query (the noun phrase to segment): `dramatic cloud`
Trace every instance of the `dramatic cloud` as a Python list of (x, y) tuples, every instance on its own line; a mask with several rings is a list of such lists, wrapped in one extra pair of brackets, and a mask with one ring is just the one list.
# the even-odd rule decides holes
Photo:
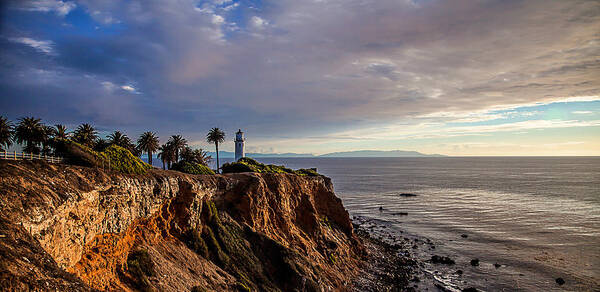
[[(258, 148), (288, 151), (288, 141), (303, 141), (306, 152), (318, 152), (323, 143), (335, 144), (341, 138), (353, 148), (377, 148), (357, 141), (361, 137), (388, 140), (404, 138), (423, 139), (425, 130), (436, 136), (472, 135), (472, 131), (449, 129), (477, 126), (485, 132), (515, 131), (543, 127), (559, 129), (568, 124), (597, 129), (600, 88), (600, 33), (600, 3), (596, 1), (492, 1), (441, 1), (353, 0), (303, 1), (287, 0), (252, 2), (227, 0), (129, 1), (14, 1), (5, 6), (3, 15), (19, 12), (19, 18), (3, 18), (0, 46), (0, 61), (7, 65), (0, 69), (0, 89), (6, 98), (23, 98), (32, 114), (46, 114), (42, 101), (53, 100), (63, 116), (54, 113), (46, 118), (93, 121), (107, 129), (118, 127), (136, 133), (150, 127), (165, 135), (180, 132), (200, 142), (208, 128), (218, 126), (230, 131), (245, 128)], [(4, 99), (0, 104), (11, 118), (26, 114), (26, 110), (11, 108)], [(545, 107), (568, 105), (563, 114), (544, 112)], [(386, 129), (376, 136), (364, 135), (375, 128)], [(39, 56), (23, 50), (24, 45), (34, 48)], [(476, 124), (503, 121), (507, 126)], [(593, 108), (574, 108), (584, 103)], [(532, 127), (520, 125), (530, 120)], [(517, 108), (531, 113), (515, 112)]]

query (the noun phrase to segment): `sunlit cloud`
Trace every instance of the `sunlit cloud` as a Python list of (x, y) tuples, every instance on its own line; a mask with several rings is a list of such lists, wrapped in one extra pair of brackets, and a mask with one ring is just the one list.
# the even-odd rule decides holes
[(47, 40), (36, 40), (31, 38), (25, 37), (20, 37), (18, 38), (10, 38), (9, 40), (13, 42), (23, 44), (35, 49), (40, 52), (50, 55), (56, 54), (55, 53), (53, 49), (54, 42)]
[(24, 0), (22, 1), (18, 1), (18, 8), (24, 10), (28, 11), (45, 12), (53, 12), (60, 16), (65, 16), (71, 11), (76, 8), (77, 5), (72, 1), (50, 0)]
[[(6, 6), (7, 15), (24, 14), (19, 22), (10, 17), (1, 20), (4, 28), (0, 52), (6, 65), (1, 68), (0, 88), (7, 99), (23, 98), (32, 114), (47, 112), (40, 101), (55, 100), (56, 107), (66, 109), (55, 113), (55, 118), (67, 117), (102, 122), (102, 128), (119, 127), (135, 132), (146, 126), (166, 135), (179, 131), (191, 141), (203, 141), (207, 129), (218, 126), (230, 132), (242, 127), (252, 139), (253, 147), (278, 151), (318, 152), (326, 148), (402, 148), (405, 141), (431, 140), (418, 146), (433, 149), (444, 140), (497, 136), (510, 132), (549, 131), (577, 127), (583, 131), (598, 127), (596, 113), (600, 111), (600, 65), (596, 57), (600, 54), (598, 1), (406, 1), (384, 0), (314, 1), (261, 1), (254, 3), (230, 0), (132, 1), (12, 1)], [(0, 106), (11, 116), (24, 115), (23, 110), (1, 101)], [(593, 145), (590, 141), (600, 139), (588, 134), (576, 147)], [(140, 120), (134, 121), (125, 108), (135, 108)], [(64, 17), (53, 27), (47, 27), (75, 10), (80, 18)], [(121, 112), (107, 103), (123, 104)]]

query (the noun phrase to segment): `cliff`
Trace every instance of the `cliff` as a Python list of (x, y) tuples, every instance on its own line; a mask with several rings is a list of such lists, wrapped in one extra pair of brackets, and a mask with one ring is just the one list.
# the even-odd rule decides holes
[(335, 194), (330, 179), (323, 177), (306, 177), (289, 174), (261, 174), (247, 173), (227, 175), (197, 176), (155, 169), (144, 175), (127, 175), (90, 168), (23, 161), (19, 162), (0, 161), (0, 290), (46, 290), (77, 291), (84, 290), (207, 291), (211, 290), (310, 291), (345, 290), (351, 287), (353, 277), (359, 273), (360, 256), (363, 252), (361, 241), (355, 236), (348, 214)]

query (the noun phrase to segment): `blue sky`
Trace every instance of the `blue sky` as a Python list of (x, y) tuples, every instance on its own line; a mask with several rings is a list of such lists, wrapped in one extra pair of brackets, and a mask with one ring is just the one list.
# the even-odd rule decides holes
[[(14, 120), (32, 114), (50, 124), (63, 123), (72, 129), (84, 121), (96, 125), (104, 135), (118, 129), (133, 137), (149, 129), (164, 139), (173, 134), (183, 134), (194, 146), (212, 149), (204, 140), (205, 133), (214, 126), (224, 129), (231, 140), (239, 127), (246, 131), (249, 152), (277, 152), (320, 153), (367, 149), (392, 150), (396, 149), (455, 155), (600, 155), (600, 15), (600, 4), (596, 1), (434, 1), (361, 0), (281, 1), (183, 0), (157, 1), (91, 1), (38, 0), (34, 1), (4, 1), (0, 7), (0, 114)], [(225, 143), (224, 150), (232, 150), (234, 143)]]

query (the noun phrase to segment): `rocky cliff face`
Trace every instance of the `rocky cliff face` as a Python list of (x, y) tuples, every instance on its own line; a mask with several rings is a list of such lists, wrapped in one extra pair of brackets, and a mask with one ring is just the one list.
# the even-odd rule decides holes
[(343, 290), (350, 287), (352, 277), (357, 274), (359, 263), (357, 255), (362, 253), (361, 245), (353, 233), (351, 221), (339, 198), (335, 196), (331, 182), (326, 178), (279, 174), (242, 174), (207, 176), (196, 176), (157, 170), (145, 175), (126, 175), (87, 168), (31, 162), (14, 162), (0, 161), (0, 289), (119, 290), (202, 291), (207, 290), (314, 291)]

